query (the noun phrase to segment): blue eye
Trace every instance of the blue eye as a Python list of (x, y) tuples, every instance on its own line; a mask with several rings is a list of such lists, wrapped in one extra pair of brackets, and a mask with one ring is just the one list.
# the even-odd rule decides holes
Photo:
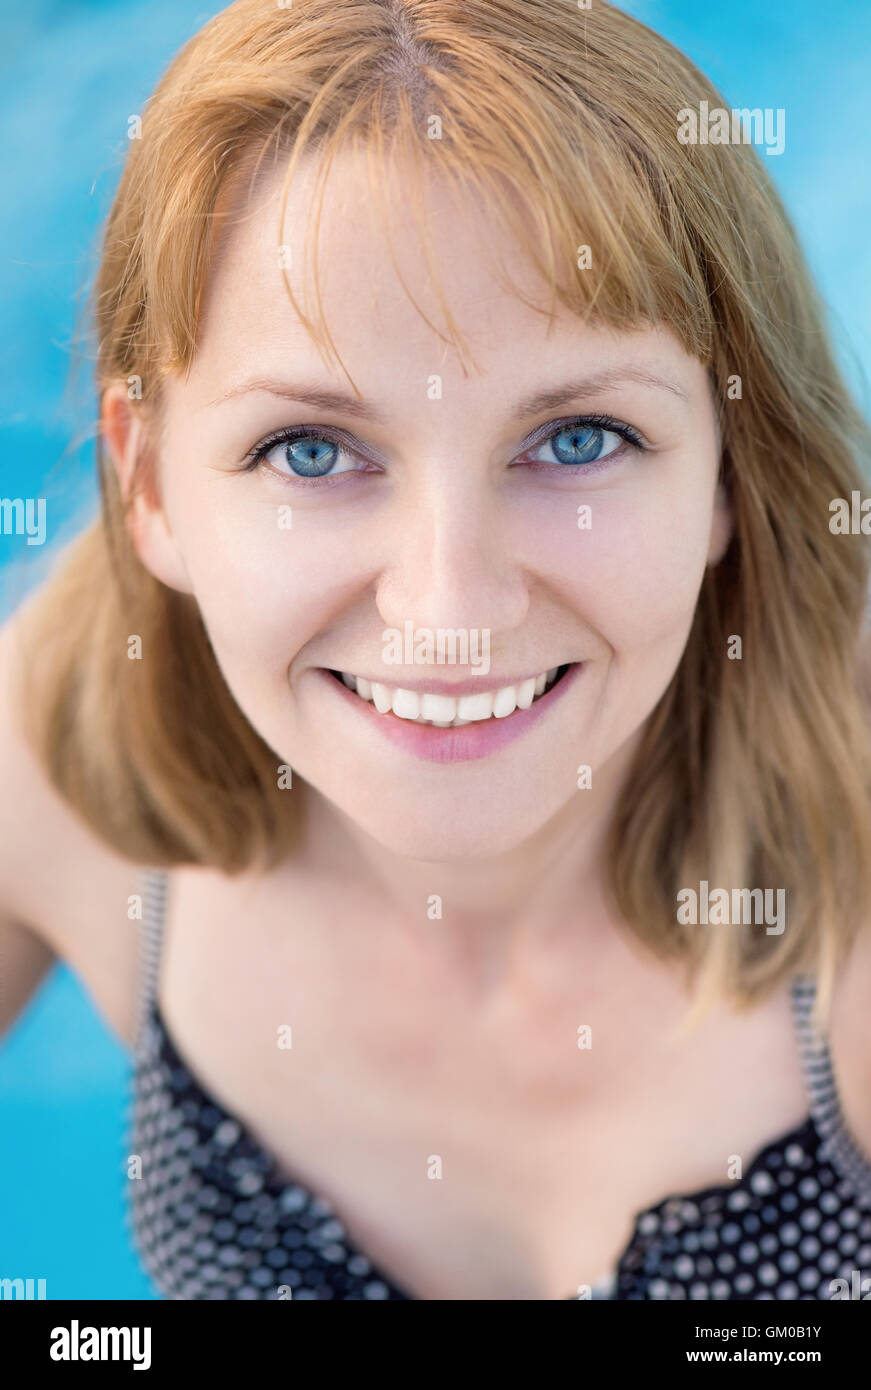
[[(294, 427), (281, 430), (265, 439), (246, 456), (246, 471), (253, 471), (263, 464), (290, 483), (296, 482), (303, 486), (328, 486), (337, 475), (373, 471), (342, 436), (333, 437), (319, 427)], [(525, 456), (532, 466), (553, 472), (555, 468), (578, 468), (591, 473), (607, 466), (607, 461), (628, 446), (642, 453), (647, 448), (635, 429), (606, 416), (589, 416), (564, 422), (556, 429), (538, 431), (539, 440)], [(551, 457), (534, 458), (534, 452), (549, 449)]]
[[(627, 442), (641, 448), (640, 441), (634, 430), (610, 420), (600, 422), (587, 420), (572, 423), (549, 435), (536, 449), (548, 448), (554, 457), (533, 460), (544, 465), (555, 463), (565, 466), (590, 465), (603, 461), (619, 451)], [(613, 428), (604, 428), (605, 423)]]
[(283, 431), (265, 441), (255, 449), (249, 457), (249, 466), (253, 468), (265, 462), (282, 476), (303, 480), (316, 480), (351, 471), (363, 471), (355, 467), (348, 451), (337, 440), (310, 430)]
[(298, 473), (306, 477), (321, 477), (331, 471), (338, 455), (338, 448), (333, 442), (311, 436), (301, 436), (287, 441), (284, 446), (285, 462)]

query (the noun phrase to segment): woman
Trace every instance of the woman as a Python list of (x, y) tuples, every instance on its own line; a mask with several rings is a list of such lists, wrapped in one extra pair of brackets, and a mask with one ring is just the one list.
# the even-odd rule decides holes
[(73, 965), (137, 1060), (129, 1167), (133, 1224), (147, 1266), (169, 1298), (627, 1298), (823, 1299), (871, 1264), (871, 944), (869, 940), (869, 730), (860, 670), (869, 561), (864, 537), (829, 530), (830, 502), (860, 488), (868, 434), (840, 379), (794, 233), (751, 146), (686, 142), (686, 111), (724, 103), (682, 54), (620, 11), (531, 0), (266, 4), (237, 0), (185, 46), (149, 102), (109, 217), (95, 291), (104, 514), (3, 633), (5, 810), (0, 865), (9, 1020), (55, 954)]

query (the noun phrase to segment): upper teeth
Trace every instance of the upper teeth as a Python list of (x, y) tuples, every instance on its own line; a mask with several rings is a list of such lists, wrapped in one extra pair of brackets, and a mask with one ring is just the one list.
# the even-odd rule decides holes
[(487, 692), (456, 698), (439, 694), (421, 693), (398, 687), (394, 688), (343, 672), (341, 678), (347, 687), (365, 700), (373, 702), (379, 713), (391, 712), (400, 718), (441, 727), (458, 726), (491, 718), (504, 718), (518, 709), (525, 709), (553, 683), (560, 668), (558, 667), (514, 685)]

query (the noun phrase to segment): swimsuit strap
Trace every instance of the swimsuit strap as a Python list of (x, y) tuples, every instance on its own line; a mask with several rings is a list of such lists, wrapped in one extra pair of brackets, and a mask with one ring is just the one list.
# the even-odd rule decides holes
[(791, 999), (811, 1117), (823, 1142), (821, 1154), (853, 1188), (860, 1205), (871, 1207), (871, 1163), (858, 1148), (844, 1121), (833, 1065), (826, 1037), (814, 1026), (811, 1015), (816, 997), (816, 982), (811, 976), (799, 976), (792, 981)]
[(142, 915), (140, 937), (137, 1051), (141, 1049), (150, 1013), (156, 1001), (168, 882), (167, 871), (159, 869), (145, 868), (141, 877)]

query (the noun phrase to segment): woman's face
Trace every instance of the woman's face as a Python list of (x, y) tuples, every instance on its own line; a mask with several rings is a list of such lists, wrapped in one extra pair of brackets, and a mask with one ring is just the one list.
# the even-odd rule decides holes
[[(729, 537), (729, 511), (718, 487), (718, 433), (706, 373), (668, 331), (614, 333), (588, 325), (560, 308), (553, 327), (493, 278), (494, 252), (529, 296), (544, 304), (546, 291), (479, 201), (457, 203), (444, 185), (432, 182), (428, 226), (450, 310), (482, 373), (470, 376), (410, 303), (376, 223), (363, 215), (370, 198), (364, 166), (347, 154), (330, 176), (321, 226), (322, 304), (336, 346), (361, 394), (359, 403), (340, 368), (328, 368), (293, 310), (282, 285), (277, 232), (281, 171), (267, 175), (249, 214), (233, 227), (212, 266), (197, 357), (188, 376), (168, 380), (158, 466), (163, 510), (138, 513), (136, 538), (142, 560), (165, 582), (194, 594), (223, 674), (243, 713), (283, 763), (387, 848), (424, 859), (478, 856), (513, 850), (555, 818), (583, 819), (596, 789), (631, 747), (680, 663), (706, 565), (717, 561)], [(433, 324), (442, 322), (413, 219), (398, 197), (389, 222), (397, 259), (410, 290)], [(302, 164), (289, 194), (283, 242), (293, 291), (312, 312), (303, 281), (303, 248), (312, 166)], [(386, 713), (365, 698), (366, 682), (403, 692)], [(532, 702), (534, 678), (566, 665), (568, 674)], [(420, 718), (472, 717), (451, 728), (402, 718), (417, 708)], [(489, 718), (485, 695), (511, 686), (520, 709), (504, 694)], [(591, 768), (593, 793), (577, 786), (580, 766)], [(358, 694), (329, 672), (364, 678)], [(474, 706), (444, 703), (478, 691)]]

